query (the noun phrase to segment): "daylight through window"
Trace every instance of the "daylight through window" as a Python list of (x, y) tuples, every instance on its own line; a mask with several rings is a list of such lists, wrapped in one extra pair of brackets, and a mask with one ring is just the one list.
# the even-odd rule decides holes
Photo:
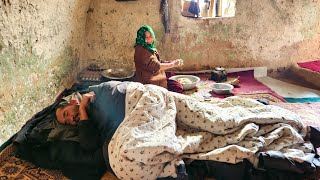
[(193, 17), (209, 18), (212, 17), (231, 17), (235, 16), (235, 8), (236, 0), (181, 0), (182, 8), (182, 16)]

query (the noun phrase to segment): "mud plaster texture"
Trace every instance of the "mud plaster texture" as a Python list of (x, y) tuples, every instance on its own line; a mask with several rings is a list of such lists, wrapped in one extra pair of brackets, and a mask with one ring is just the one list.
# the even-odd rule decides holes
[(55, 97), (59, 91), (69, 86), (74, 81), (78, 68), (80, 60), (80, 55), (85, 29), (87, 11), (90, 1), (82, 0), (55, 1), (43, 0), (24, 0), (20, 1), (6, 0), (0, 0), (0, 80), (1, 84), (0, 89), (0, 145), (21, 128), (24, 123), (36, 113), (53, 102)]
[(180, 70), (205, 70), (220, 66), (228, 68), (244, 67), (265, 66), (271, 69), (284, 69), (297, 62), (319, 59), (320, 37), (320, 1), (314, 0), (259, 0), (236, 1), (236, 17), (224, 18), (198, 19), (181, 16), (181, 0), (168, 0), (171, 32), (165, 34), (160, 13), (160, 0), (143, 0), (120, 2), (112, 0), (70, 0), (66, 1), (58, 0), (23, 0), (19, 1), (7, 0), (0, 0), (0, 144), (20, 129), (23, 124), (36, 112), (53, 102), (54, 98), (61, 89), (69, 87), (76, 79), (76, 74), (91, 63), (95, 63), (105, 68), (118, 67), (134, 68), (133, 59), (136, 32), (141, 25), (148, 24), (155, 30), (157, 47), (163, 59), (167, 60), (182, 58), (185, 65)]

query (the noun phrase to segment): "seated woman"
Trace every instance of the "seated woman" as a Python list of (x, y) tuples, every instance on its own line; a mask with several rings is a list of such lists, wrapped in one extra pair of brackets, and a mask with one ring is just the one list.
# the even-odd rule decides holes
[(143, 84), (152, 84), (160, 86), (166, 88), (168, 87), (167, 83), (167, 79), (166, 75), (165, 70), (176, 67), (183, 66), (183, 60), (179, 59), (171, 61), (173, 62), (165, 63), (161, 62), (157, 49), (154, 47), (156, 46), (154, 41), (155, 39), (155, 35), (151, 27), (143, 24), (137, 32), (137, 36), (135, 45), (135, 49), (134, 60), (135, 64), (136, 72), (134, 80)]

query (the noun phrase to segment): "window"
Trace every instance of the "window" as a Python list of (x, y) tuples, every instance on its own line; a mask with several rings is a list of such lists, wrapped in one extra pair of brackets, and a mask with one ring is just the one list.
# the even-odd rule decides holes
[(235, 16), (235, 8), (236, 0), (181, 0), (182, 8), (182, 16), (193, 17), (207, 18), (214, 17), (231, 17)]

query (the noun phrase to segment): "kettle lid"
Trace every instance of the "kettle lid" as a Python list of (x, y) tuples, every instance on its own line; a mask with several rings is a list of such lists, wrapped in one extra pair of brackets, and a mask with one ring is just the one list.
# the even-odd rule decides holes
[(216, 67), (215, 70), (218, 71), (223, 71), (226, 70), (222, 67)]

